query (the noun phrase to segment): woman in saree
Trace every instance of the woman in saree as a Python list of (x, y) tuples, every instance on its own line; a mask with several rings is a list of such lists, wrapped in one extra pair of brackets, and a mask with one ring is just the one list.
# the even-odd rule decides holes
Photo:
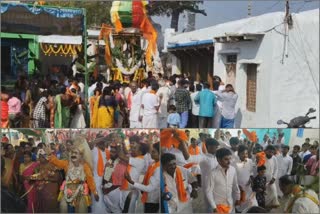
[(94, 91), (94, 95), (90, 97), (89, 102), (90, 118), (91, 119), (90, 122), (90, 127), (93, 128), (93, 122), (92, 118), (93, 118), (94, 107), (96, 103), (96, 102), (99, 98), (101, 94), (101, 88), (96, 88)]
[(103, 93), (96, 101), (94, 108), (92, 121), (93, 127), (91, 128), (113, 128), (114, 126), (114, 115), (115, 109), (117, 105), (115, 98), (112, 94), (112, 90), (111, 87), (105, 87), (103, 91)]
[(34, 175), (34, 179), (37, 180), (36, 196), (37, 200), (36, 202), (37, 206), (37, 211), (41, 213), (59, 213), (59, 208), (57, 200), (58, 197), (60, 176), (59, 173), (58, 168), (53, 165), (54, 164), (49, 163), (47, 159), (47, 155), (44, 149), (40, 149), (37, 154), (37, 157), (40, 163), (36, 170), (37, 174)]
[(34, 173), (36, 168), (39, 164), (36, 162), (32, 162), (31, 155), (32, 157), (32, 153), (30, 151), (26, 151), (25, 153), (24, 151), (24, 164), (23, 162), (20, 166), (19, 173), (22, 178), (23, 183), (25, 191), (26, 196), (27, 194), (27, 199), (28, 203), (27, 210), (28, 213), (34, 213), (36, 210), (35, 201), (36, 203), (36, 188), (35, 190), (34, 185), (30, 180), (31, 177)]
[(70, 124), (70, 108), (73, 104), (73, 99), (72, 95), (68, 94), (65, 86), (64, 85), (61, 89), (60, 94), (56, 95), (55, 100), (55, 107), (54, 126), (56, 128), (69, 128)]

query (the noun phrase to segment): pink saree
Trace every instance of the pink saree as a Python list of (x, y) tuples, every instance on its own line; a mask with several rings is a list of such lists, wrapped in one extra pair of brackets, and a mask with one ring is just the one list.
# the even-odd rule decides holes
[[(27, 211), (29, 213), (34, 213), (36, 212), (35, 208), (36, 196), (36, 189), (30, 181), (26, 180), (24, 180), (24, 187), (26, 192), (28, 192), (27, 195), (28, 202)], [(40, 164), (36, 162), (33, 162), (28, 166), (23, 169), (22, 176), (28, 177), (29, 176), (33, 175), (36, 167)]]

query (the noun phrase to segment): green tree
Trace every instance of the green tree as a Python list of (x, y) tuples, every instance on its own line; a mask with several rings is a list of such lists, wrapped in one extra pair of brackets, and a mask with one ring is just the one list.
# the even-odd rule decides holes
[(84, 8), (86, 9), (87, 19), (87, 27), (90, 27), (101, 26), (102, 23), (111, 24), (110, 11), (112, 5), (112, 1), (77, 1), (73, 0), (65, 1), (59, 0), (61, 1), (48, 1), (44, 4), (53, 6), (64, 7)]
[(180, 14), (186, 11), (192, 12), (198, 14), (207, 15), (205, 11), (199, 8), (199, 5), (203, 3), (203, 1), (152, 1), (148, 6), (148, 11), (149, 15), (154, 16), (165, 16), (165, 15), (169, 17), (171, 16), (171, 28), (174, 28), (176, 32), (177, 30), (178, 32), (178, 26)]

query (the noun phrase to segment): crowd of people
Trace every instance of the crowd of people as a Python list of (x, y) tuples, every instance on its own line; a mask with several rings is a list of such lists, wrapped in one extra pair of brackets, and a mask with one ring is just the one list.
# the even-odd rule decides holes
[[(162, 212), (175, 213), (197, 213), (202, 211), (193, 208), (194, 200), (201, 204), (198, 208), (204, 206), (206, 213), (307, 213), (319, 213), (319, 145), (319, 141), (314, 141), (312, 145), (308, 137), (302, 145), (294, 145), (291, 149), (280, 140), (273, 143), (267, 133), (261, 142), (252, 143), (247, 138), (243, 139), (239, 130), (238, 135), (232, 137), (230, 133), (218, 129), (213, 136), (207, 133), (199, 133), (199, 139), (190, 137), (190, 130), (172, 130), (172, 136), (178, 140), (179, 144), (173, 144), (162, 148), (161, 161), (163, 172), (164, 189), (162, 191)], [(198, 198), (203, 196), (203, 203)], [(265, 146), (265, 142), (271, 142)], [(184, 133), (187, 137), (183, 138)]]
[(84, 77), (81, 73), (74, 76), (68, 77), (62, 73), (55, 75), (47, 75), (43, 80), (39, 78), (29, 79), (21, 75), (12, 90), (1, 86), (1, 128), (8, 128), (165, 128), (169, 127), (180, 128), (233, 128), (236, 116), (235, 107), (238, 97), (232, 85), (223, 83), (219, 77), (215, 76), (212, 85), (203, 81), (197, 82), (183, 75), (175, 75), (168, 77), (164, 77), (160, 74), (154, 74), (148, 71), (148, 77), (138, 82), (122, 83), (116, 80), (107, 82), (103, 76), (99, 75), (96, 79), (90, 78), (88, 92), (85, 93)]
[(1, 212), (6, 213), (10, 212), (19, 213), (90, 213), (134, 213), (144, 208), (144, 212), (155, 213), (159, 210), (160, 160), (160, 145), (156, 132), (140, 132), (133, 133), (127, 136), (119, 130), (107, 133), (76, 134), (76, 136), (58, 143), (51, 143), (37, 142), (37, 146), (32, 140), (20, 142), (20, 145), (14, 146), (7, 142), (1, 144)]

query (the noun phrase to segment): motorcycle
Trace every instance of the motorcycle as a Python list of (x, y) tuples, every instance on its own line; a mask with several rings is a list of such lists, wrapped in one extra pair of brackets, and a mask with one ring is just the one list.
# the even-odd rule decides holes
[(286, 124), (287, 126), (287, 128), (307, 128), (304, 126), (312, 120), (317, 118), (316, 117), (316, 116), (311, 117), (307, 116), (312, 113), (316, 112), (316, 109), (312, 108), (311, 107), (305, 116), (299, 116), (292, 119), (291, 119), (289, 123), (285, 122), (282, 120), (278, 120), (277, 123), (279, 125)]

